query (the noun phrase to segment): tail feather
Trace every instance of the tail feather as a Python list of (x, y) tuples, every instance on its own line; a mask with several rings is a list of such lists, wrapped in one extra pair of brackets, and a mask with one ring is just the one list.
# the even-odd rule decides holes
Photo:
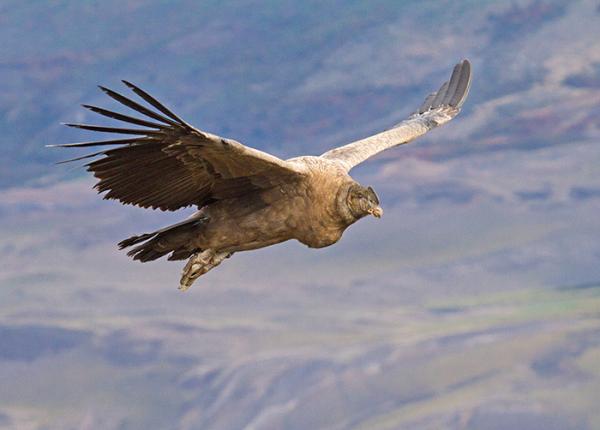
[(173, 251), (171, 255), (168, 258), (169, 261), (185, 260), (192, 256), (198, 250), (179, 249), (174, 251)]
[(118, 246), (120, 250), (142, 242), (147, 240), (150, 239), (158, 234), (158, 232), (154, 232), (152, 233), (144, 234), (137, 236), (133, 236), (122, 241), (118, 243)]
[(139, 246), (133, 249), (126, 254), (131, 257), (135, 260), (142, 262), (152, 261), (157, 259), (171, 252), (170, 250), (160, 251), (153, 249), (154, 244), (150, 243), (146, 243)]
[(189, 219), (177, 224), (172, 225), (154, 232), (133, 236), (122, 241), (118, 245), (120, 250), (135, 245), (127, 254), (135, 260), (143, 262), (151, 261), (159, 258), (167, 254), (172, 253), (168, 260), (178, 260), (187, 258), (191, 255), (199, 250), (190, 246), (191, 240), (198, 231), (199, 228), (206, 223), (206, 219), (197, 217)]
[(151, 249), (149, 249), (143, 245), (141, 247), (135, 248), (126, 254), (136, 260), (143, 262), (151, 261), (157, 259), (161, 256)]

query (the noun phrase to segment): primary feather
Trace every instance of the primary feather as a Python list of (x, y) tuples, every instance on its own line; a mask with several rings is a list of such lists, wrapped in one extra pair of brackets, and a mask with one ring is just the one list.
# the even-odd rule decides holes
[(419, 109), (406, 119), (388, 130), (366, 138), (326, 152), (321, 157), (337, 161), (343, 165), (348, 171), (365, 160), (385, 150), (411, 141), (433, 129), (453, 119), (458, 113), (468, 94), (471, 80), (471, 67), (468, 60), (464, 60), (455, 66), (450, 80), (444, 83), (438, 91), (429, 95)]

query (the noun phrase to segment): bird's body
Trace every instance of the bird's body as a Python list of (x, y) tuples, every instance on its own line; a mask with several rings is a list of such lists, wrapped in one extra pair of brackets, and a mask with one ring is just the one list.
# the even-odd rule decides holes
[(95, 187), (101, 192), (107, 191), (106, 197), (137, 206), (173, 210), (196, 204), (199, 210), (186, 220), (154, 232), (128, 238), (119, 244), (120, 248), (133, 247), (127, 254), (142, 262), (154, 260), (168, 254), (170, 260), (190, 259), (184, 268), (180, 289), (188, 289), (195, 279), (213, 268), (236, 252), (251, 250), (294, 239), (312, 248), (319, 248), (335, 244), (350, 225), (366, 215), (382, 216), (378, 198), (372, 189), (363, 187), (350, 177), (350, 169), (370, 157), (388, 148), (410, 141), (456, 116), (467, 95), (470, 83), (470, 64), (465, 60), (455, 67), (451, 79), (426, 99), (422, 106), (406, 120), (391, 129), (316, 156), (305, 156), (284, 160), (224, 138), (196, 129), (182, 120), (148, 94), (134, 85), (124, 81), (133, 91), (160, 112), (153, 111), (111, 90), (101, 87), (109, 96), (150, 119), (141, 119), (89, 105), (83, 106), (99, 114), (147, 128), (118, 128), (79, 124), (66, 125), (95, 131), (133, 135), (137, 137), (95, 142), (60, 145), (79, 147), (113, 145), (117, 147), (77, 158), (103, 157), (86, 164), (99, 180)]
[(293, 239), (313, 248), (320, 248), (337, 242), (350, 222), (339, 213), (337, 201), (340, 190), (353, 180), (333, 162), (319, 160), (315, 157), (302, 157), (293, 161), (304, 169), (303, 177), (291, 183), (284, 183), (275, 187), (250, 193), (235, 200), (223, 200), (204, 207), (193, 216), (206, 218), (206, 224), (199, 229), (197, 237), (193, 239), (193, 246), (200, 249), (218, 249), (225, 252), (233, 252), (255, 249)]

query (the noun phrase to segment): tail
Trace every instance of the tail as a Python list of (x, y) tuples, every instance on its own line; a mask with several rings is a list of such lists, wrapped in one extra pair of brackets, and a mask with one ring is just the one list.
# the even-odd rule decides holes
[(192, 238), (200, 227), (206, 223), (206, 218), (202, 217), (195, 217), (150, 233), (130, 237), (122, 241), (118, 245), (120, 250), (134, 245), (138, 245), (130, 250), (127, 255), (138, 261), (145, 262), (155, 260), (171, 252), (168, 260), (183, 260), (188, 258), (195, 253), (202, 250), (195, 248), (189, 246)]

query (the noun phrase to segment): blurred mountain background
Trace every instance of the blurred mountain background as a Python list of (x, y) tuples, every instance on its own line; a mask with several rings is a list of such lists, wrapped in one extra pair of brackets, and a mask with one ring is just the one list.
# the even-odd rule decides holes
[[(5, 1), (0, 4), (0, 245), (0, 429), (545, 429), (600, 429), (600, 61), (600, 4), (597, 0), (431, 1), (88, 1)], [(352, 172), (357, 180), (378, 190), (386, 215), (380, 220), (366, 219), (353, 226), (336, 246), (314, 251), (294, 242), (236, 256), (198, 281), (187, 294), (176, 291), (182, 263), (135, 264), (115, 248), (118, 240), (183, 219), (192, 209), (173, 214), (148, 211), (102, 200), (91, 188), (94, 182), (78, 165), (52, 165), (81, 152), (43, 147), (48, 144), (89, 140), (89, 134), (62, 127), (60, 121), (99, 123), (80, 103), (116, 107), (94, 85), (101, 84), (122, 91), (121, 78), (140, 85), (194, 125), (284, 157), (318, 153), (384, 129), (404, 118), (449, 75), (453, 65), (463, 57), (472, 60), (475, 80), (463, 112), (455, 121), (410, 145), (387, 152)]]

